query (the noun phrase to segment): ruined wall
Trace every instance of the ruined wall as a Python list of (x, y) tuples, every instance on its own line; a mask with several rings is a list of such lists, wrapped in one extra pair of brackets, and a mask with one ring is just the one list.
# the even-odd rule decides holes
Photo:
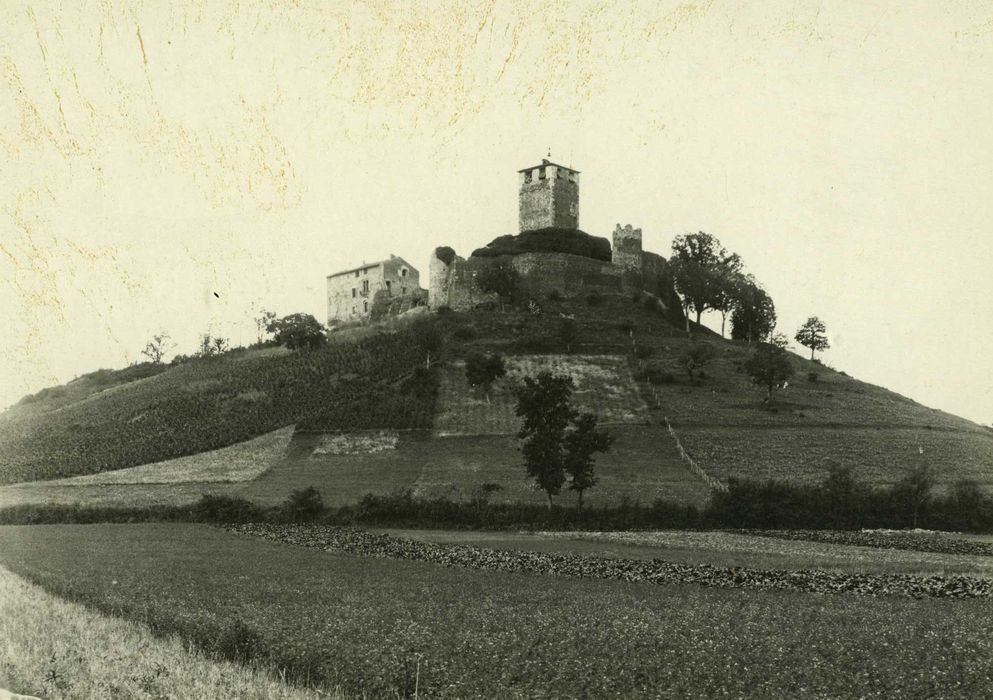
[(521, 232), (546, 228), (575, 229), (579, 227), (578, 211), (579, 199), (578, 173), (552, 164), (545, 164), (520, 173), (519, 200), (519, 224)]

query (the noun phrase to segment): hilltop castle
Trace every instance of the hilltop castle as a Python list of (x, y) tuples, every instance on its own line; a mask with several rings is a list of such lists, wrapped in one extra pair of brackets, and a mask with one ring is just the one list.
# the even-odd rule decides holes
[(535, 299), (544, 299), (554, 292), (565, 297), (589, 293), (646, 293), (677, 322), (682, 322), (682, 312), (665, 258), (642, 249), (642, 231), (629, 225), (615, 227), (611, 242), (579, 230), (579, 171), (543, 159), (540, 164), (519, 170), (519, 234), (500, 237), (474, 252), (467, 258), (459, 257), (451, 247), (438, 247), (429, 260), (429, 280), (427, 292), (420, 288), (418, 271), (401, 259), (393, 256), (388, 260), (337, 273), (328, 277), (328, 324), (373, 316), (378, 313), (398, 313), (424, 302), (432, 309), (466, 310), (497, 300), (495, 295), (483, 292), (475, 280), (482, 269), (495, 264), (508, 263), (519, 273), (523, 294)]

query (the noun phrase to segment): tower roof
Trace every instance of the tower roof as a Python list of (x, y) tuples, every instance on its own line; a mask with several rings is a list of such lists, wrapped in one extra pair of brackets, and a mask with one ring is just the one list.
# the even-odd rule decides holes
[(547, 159), (542, 159), (541, 164), (533, 166), (518, 170), (519, 173), (529, 171), (535, 168), (545, 166), (552, 165), (565, 170), (575, 173), (579, 173), (581, 172), (570, 167), (561, 165), (550, 161)]

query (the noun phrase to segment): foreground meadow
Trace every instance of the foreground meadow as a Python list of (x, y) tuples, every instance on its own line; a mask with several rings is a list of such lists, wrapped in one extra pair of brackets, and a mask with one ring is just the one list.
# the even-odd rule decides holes
[(807, 697), (983, 696), (993, 684), (993, 648), (988, 632), (993, 615), (989, 599), (960, 600), (813, 594), (787, 590), (722, 589), (682, 584), (649, 584), (455, 568), (427, 562), (356, 556), (280, 544), (198, 525), (90, 525), (0, 527), (0, 563), (55, 592), (195, 641), (201, 648), (282, 668), (299, 683), (372, 696), (458, 697), (712, 697), (716, 696)]
[[(156, 637), (147, 627), (139, 623), (107, 617), (75, 603), (62, 600), (0, 568), (0, 689), (56, 700), (104, 698), (234, 698), (266, 700), (301, 700), (314, 697), (316, 693), (287, 685), (264, 671), (233, 663), (209, 659), (176, 636)], [(324, 697), (341, 698), (341, 694), (329, 693)]]

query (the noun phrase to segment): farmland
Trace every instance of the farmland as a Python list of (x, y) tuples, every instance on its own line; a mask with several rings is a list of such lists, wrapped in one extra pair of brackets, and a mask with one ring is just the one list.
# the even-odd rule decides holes
[(48, 589), (130, 617), (143, 617), (159, 632), (176, 632), (207, 647), (236, 625), (259, 661), (307, 677), (319, 686), (340, 686), (346, 694), (386, 695), (412, 693), (415, 681), (421, 697), (564, 696), (636, 696), (711, 697), (719, 695), (888, 697), (907, 696), (977, 697), (993, 680), (989, 601), (809, 594), (787, 590), (722, 589), (683, 584), (648, 584), (454, 568), (424, 562), (362, 557), (282, 545), (197, 525), (153, 526), (41, 526), (0, 528), (0, 563)]
[[(0, 688), (57, 700), (89, 700), (93, 698), (196, 698), (219, 697), (266, 700), (298, 700), (313, 697), (313, 693), (283, 683), (271, 674), (229, 662), (213, 660), (190, 648), (180, 637), (173, 635), (158, 639), (145, 624), (100, 615), (78, 603), (64, 601), (0, 568), (0, 656)], [(329, 697), (342, 697), (336, 692)]]
[(406, 428), (429, 428), (433, 420), (436, 379), (432, 373), (414, 371), (425, 357), (410, 329), (353, 342), (333, 343), (321, 350), (299, 353), (240, 352), (218, 357), (195, 359), (150, 377), (84, 396), (80, 400), (43, 411), (38, 402), (28, 405), (29, 411), (12, 410), (0, 423), (0, 483), (57, 478), (137, 466), (220, 448), (296, 423), (307, 429)]

